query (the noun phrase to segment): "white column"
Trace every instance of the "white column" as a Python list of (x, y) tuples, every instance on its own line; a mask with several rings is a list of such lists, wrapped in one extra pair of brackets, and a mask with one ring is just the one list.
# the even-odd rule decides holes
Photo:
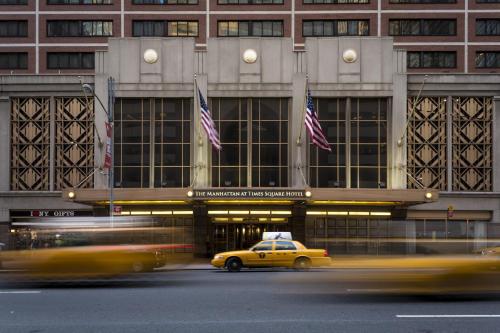
[(209, 105), (207, 89), (208, 85), (208, 76), (205, 74), (198, 74), (196, 78), (196, 84), (194, 84), (194, 110), (192, 136), (191, 140), (193, 147), (193, 161), (192, 163), (193, 167), (191, 176), (192, 178), (193, 188), (205, 188), (210, 186), (209, 179), (211, 167), (211, 154), (212, 148), (211, 144), (208, 140), (205, 130), (201, 125), (201, 117), (198, 93), (198, 87), (205, 98), (207, 105)]

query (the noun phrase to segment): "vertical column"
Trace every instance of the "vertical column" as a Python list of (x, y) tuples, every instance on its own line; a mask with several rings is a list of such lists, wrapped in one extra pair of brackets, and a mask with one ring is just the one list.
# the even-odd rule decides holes
[(407, 85), (406, 62), (406, 51), (395, 50), (394, 53), (393, 89), (392, 106), (390, 117), (391, 128), (390, 126), (390, 134), (388, 142), (388, 149), (390, 149), (390, 158), (388, 162), (389, 172), (390, 188), (395, 189), (405, 189), (407, 186), (406, 178), (407, 174), (407, 128), (408, 124), (407, 111)]
[[(9, 97), (5, 96), (0, 96), (0, 191), (9, 191), (10, 187), (10, 146), (11, 142), (10, 137), (10, 101)], [(0, 220), (2, 215), (0, 211)]]
[[(10, 134), (10, 114), (11, 110), (9, 97), (5, 96), (0, 96), (0, 191), (9, 191), (10, 187), (10, 147), (11, 143)], [(0, 201), (0, 243), (9, 244), (9, 239), (10, 235), (8, 222), (10, 220), (8, 207), (2, 206), (7, 203)]]
[(194, 245), (193, 255), (196, 257), (206, 257), (207, 255), (211, 255), (209, 247), (212, 243), (208, 232), (208, 227), (209, 223), (208, 216), (207, 206), (201, 203), (195, 203), (193, 206), (193, 231)]
[(447, 162), (446, 160), (447, 174), (447, 191), (452, 191), (453, 169), (452, 151), (453, 147), (453, 127), (452, 129), (453, 121), (453, 100), (452, 96), (447, 96), (446, 103), (446, 139), (447, 137), (446, 146), (446, 156)]
[(211, 150), (211, 144), (208, 140), (207, 136), (201, 124), (201, 114), (199, 109), (200, 107), (198, 89), (199, 88), (206, 101), (207, 105), (209, 105), (208, 100), (207, 85), (208, 87), (208, 76), (205, 74), (198, 74), (196, 78), (196, 84), (194, 84), (194, 100), (193, 135), (192, 139), (193, 147), (193, 171), (192, 178), (193, 187), (198, 188), (209, 187), (210, 164), (211, 158), (210, 154)]
[(298, 241), (305, 244), (306, 238), (306, 234), (305, 230), (306, 226), (305, 220), (306, 220), (306, 204), (295, 204), (292, 208), (292, 216), (290, 219), (290, 230), (292, 234), (293, 239)]
[(39, 74), (39, 69), (40, 65), (39, 64), (40, 60), (39, 53), (39, 42), (40, 38), (39, 36), (39, 32), (44, 30), (46, 29), (40, 29), (40, 20), (39, 5), (39, 1), (41, 0), (36, 0), (35, 9), (36, 10), (35, 15), (35, 24), (36, 28), (35, 33), (35, 74)]
[(476, 222), (474, 228), (474, 251), (487, 247), (487, 222)]
[[(108, 118), (105, 110), (98, 101), (94, 97), (94, 118), (96, 135), (94, 136), (98, 140), (94, 146), (95, 162), (96, 166), (100, 169), (100, 172), (96, 172), (94, 178), (94, 187), (97, 189), (103, 189), (108, 188), (108, 174), (109, 170), (103, 170), (104, 160), (106, 145), (106, 139), (107, 137), (105, 124)], [(95, 75), (95, 84), (94, 89), (96, 96), (98, 96), (104, 105), (108, 105), (108, 83), (106, 75)], [(99, 143), (99, 137), (101, 141)]]
[(499, 148), (500, 140), (500, 116), (497, 116), (496, 112), (500, 112), (500, 96), (495, 96), (493, 99), (492, 122), (493, 148), (492, 146), (493, 156), (493, 164), (492, 168), (493, 172), (493, 191), (496, 192), (500, 191), (500, 146)]
[[(291, 175), (291, 186), (297, 188), (304, 188), (307, 184), (308, 175), (307, 162), (307, 136), (304, 121), (304, 117), (306, 82), (306, 73), (294, 73), (292, 81), (292, 91), (293, 95), (292, 102), (292, 109), (288, 119), (290, 119), (289, 124), (291, 134), (289, 138), (290, 142), (289, 148), (290, 160), (289, 164), (292, 169), (290, 173)], [(300, 137), (300, 143), (298, 141)]]
[[(345, 128), (346, 132), (346, 188), (352, 188), (351, 179), (351, 169), (352, 171), (351, 164), (351, 124), (352, 102), (352, 98), (349, 96), (346, 100), (346, 114), (345, 112), (346, 126)], [(356, 186), (357, 188), (357, 183)]]
[(405, 224), (405, 228), (406, 254), (415, 254), (416, 252), (416, 222), (414, 221), (400, 221), (399, 223)]
[(55, 98), (51, 95), (49, 105), (49, 120), (50, 124), (49, 137), (49, 190), (54, 192), (55, 188), (55, 148), (56, 150), (55, 143), (55, 114), (56, 110), (55, 103)]

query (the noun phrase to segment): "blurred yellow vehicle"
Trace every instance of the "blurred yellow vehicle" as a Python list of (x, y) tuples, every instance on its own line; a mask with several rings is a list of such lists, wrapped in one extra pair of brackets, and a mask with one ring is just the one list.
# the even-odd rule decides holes
[(249, 249), (245, 250), (226, 252), (216, 254), (211, 262), (212, 265), (219, 268), (225, 268), (231, 272), (240, 271), (242, 267), (283, 267), (301, 269), (307, 269), (311, 267), (328, 266), (331, 264), (331, 259), (325, 249), (307, 249), (304, 245), (297, 241), (287, 240), (266, 240), (258, 243)]
[(164, 252), (187, 246), (183, 245), (147, 244), (149, 245), (104, 245), (25, 250), (0, 252), (0, 260), (3, 264), (4, 268), (14, 272), (13, 276), (27, 277), (37, 279), (58, 279), (91, 278), (110, 277), (130, 273), (154, 271), (153, 269), (166, 263)]
[(335, 261), (332, 267), (343, 274), (332, 275), (330, 283), (343, 285), (345, 289), (353, 292), (419, 294), (458, 294), (500, 292), (500, 258), (493, 256), (424, 256), (420, 257), (354, 258), (343, 258)]

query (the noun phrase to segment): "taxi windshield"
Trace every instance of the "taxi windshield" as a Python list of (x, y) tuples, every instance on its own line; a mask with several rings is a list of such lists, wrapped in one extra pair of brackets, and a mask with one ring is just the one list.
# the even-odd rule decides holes
[(272, 250), (273, 244), (273, 242), (271, 241), (262, 241), (258, 243), (248, 250), (255, 251), (268, 251)]

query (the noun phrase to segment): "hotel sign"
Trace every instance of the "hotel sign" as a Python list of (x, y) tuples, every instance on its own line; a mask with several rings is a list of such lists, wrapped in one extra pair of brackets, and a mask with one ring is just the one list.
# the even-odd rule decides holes
[(280, 199), (289, 200), (306, 199), (306, 190), (283, 189), (194, 189), (192, 198), (195, 199)]

